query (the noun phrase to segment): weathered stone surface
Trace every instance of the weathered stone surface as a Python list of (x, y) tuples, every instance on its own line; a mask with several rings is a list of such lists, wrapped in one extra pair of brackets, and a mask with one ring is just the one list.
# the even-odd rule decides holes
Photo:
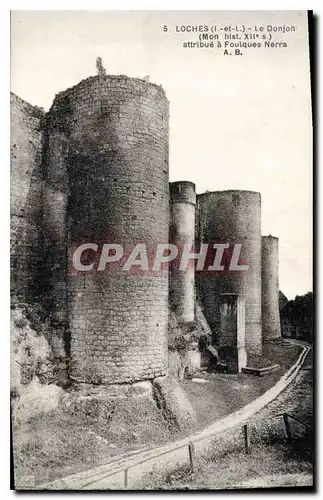
[(35, 416), (47, 413), (58, 408), (60, 404), (61, 399), (64, 395), (64, 390), (56, 385), (54, 384), (44, 385), (40, 383), (36, 376), (21, 394), (18, 399), (16, 399), (12, 405), (12, 414), (14, 423), (18, 423), (23, 421), (27, 421)]
[(111, 440), (116, 440), (124, 443), (141, 443), (150, 442), (158, 438), (159, 434), (164, 437), (168, 435), (169, 430), (161, 412), (158, 408), (153, 395), (151, 382), (145, 381), (133, 384), (115, 384), (103, 386), (96, 386), (89, 384), (77, 383), (68, 390), (61, 399), (60, 408), (65, 414), (82, 419), (85, 417), (88, 422), (98, 428), (104, 429), (104, 435)]
[(11, 92), (11, 180), (10, 184), (11, 194), (10, 202), (11, 222), (11, 292), (25, 300), (29, 300), (37, 291), (37, 285), (35, 281), (40, 258), (41, 189), (42, 181), (41, 159), (42, 141), (42, 133), (41, 124), (44, 113), (40, 109), (33, 106)]
[(219, 352), (221, 362), (223, 362), (227, 365), (229, 372), (235, 372), (240, 373), (247, 363), (247, 353), (245, 347), (246, 338), (245, 323), (245, 301), (243, 296), (236, 294), (222, 294), (220, 297), (220, 309), (221, 325), (217, 341), (218, 352)]
[(159, 377), (154, 380), (153, 385), (155, 398), (159, 407), (163, 412), (166, 419), (181, 430), (189, 428), (196, 423), (196, 418), (194, 410), (187, 396), (177, 380), (171, 377)]
[(264, 341), (275, 339), (281, 337), (280, 313), (279, 302), (279, 239), (270, 235), (268, 236), (262, 236), (262, 317), (263, 337)]
[(168, 102), (161, 88), (143, 80), (119, 76), (99, 76), (86, 79), (74, 87), (57, 95), (47, 116), (45, 150), (44, 226), (46, 241), (49, 290), (48, 295), (52, 300), (53, 313), (60, 319), (68, 319), (71, 335), (71, 376), (76, 381), (99, 384), (124, 383), (153, 378), (167, 373), (168, 273), (167, 269), (152, 274), (123, 272), (120, 267), (109, 274), (109, 270), (75, 275), (71, 261), (72, 254), (80, 244), (91, 242), (100, 245), (113, 242), (125, 246), (138, 242), (154, 245), (168, 242), (169, 219), (168, 148)]
[(148, 395), (152, 396), (153, 391), (151, 382), (147, 381), (141, 381), (143, 382), (138, 382), (131, 385), (130, 385), (129, 389), (126, 394), (129, 396), (138, 395), (136, 396)]
[(192, 375), (200, 370), (202, 365), (205, 364), (205, 350), (201, 345), (201, 340), (206, 339), (208, 343), (211, 338), (211, 332), (200, 306), (197, 302), (195, 305), (195, 320), (193, 323), (180, 325), (175, 313), (171, 312), (169, 317), (168, 334), (168, 362), (169, 374), (174, 377), (182, 381), (185, 375)]
[(224, 271), (212, 273), (201, 273), (197, 278), (197, 283), (206, 318), (215, 338), (220, 328), (220, 295), (224, 293), (235, 293), (243, 295), (245, 299), (246, 329), (246, 349), (248, 353), (260, 355), (262, 350), (261, 296), (261, 193), (241, 190), (207, 192), (197, 196), (196, 229), (196, 240), (197, 246), (203, 243), (213, 244), (217, 243), (242, 244), (239, 264), (245, 264), (249, 266), (248, 271), (230, 272), (227, 265)]
[(178, 247), (179, 257), (172, 262), (171, 268), (170, 291), (170, 302), (172, 309), (175, 313), (180, 324), (185, 323), (194, 322), (195, 296), (195, 275), (194, 266), (190, 265), (184, 270), (180, 270), (180, 257), (183, 251), (184, 245), (188, 245), (194, 249), (195, 229), (195, 205), (196, 201), (195, 186), (192, 182), (184, 181), (179, 182), (174, 182), (170, 184), (171, 209), (170, 214), (170, 242)]

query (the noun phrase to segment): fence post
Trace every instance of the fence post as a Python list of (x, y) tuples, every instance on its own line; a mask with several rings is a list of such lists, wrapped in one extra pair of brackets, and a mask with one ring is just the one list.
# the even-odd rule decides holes
[(289, 414), (285, 413), (283, 415), (284, 424), (285, 426), (286, 436), (289, 441), (292, 440), (292, 433), (290, 424), (288, 415)]
[(190, 465), (191, 465), (192, 472), (195, 472), (196, 468), (196, 460), (194, 444), (191, 441), (188, 446), (189, 450)]
[(124, 488), (127, 489), (128, 487), (128, 469), (124, 469)]
[(242, 431), (243, 429), (244, 441), (245, 453), (248, 454), (250, 453), (250, 437), (249, 433), (248, 424), (244, 424), (243, 427)]

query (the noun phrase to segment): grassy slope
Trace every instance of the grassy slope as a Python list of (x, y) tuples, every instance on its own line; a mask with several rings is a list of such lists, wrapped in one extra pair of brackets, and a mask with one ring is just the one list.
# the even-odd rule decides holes
[[(173, 440), (183, 435), (183, 433), (176, 434), (162, 417), (156, 406), (145, 402), (139, 407), (138, 402), (126, 413), (122, 410), (114, 412), (113, 419), (108, 422), (97, 421), (66, 414), (59, 410), (34, 418), (27, 423), (16, 425), (13, 430), (14, 438), (14, 456), (16, 483), (23, 476), (33, 475), (35, 479), (35, 484), (39, 484), (103, 464), (111, 457), (141, 447), (146, 444), (157, 445)], [(299, 353), (299, 348), (285, 347), (281, 357), (283, 361), (280, 371), (263, 378), (246, 375), (215, 375), (212, 383), (203, 385), (184, 380), (183, 385), (197, 412), (198, 426), (202, 427), (243, 406), (257, 397), (270, 387), (295, 360)], [(276, 347), (271, 347), (269, 356), (274, 357)]]
[(277, 382), (288, 369), (297, 359), (301, 351), (300, 347), (294, 345), (288, 346), (284, 346), (277, 344), (269, 344), (264, 347), (264, 357), (268, 361), (268, 365), (276, 363), (281, 364), (279, 369), (263, 377), (259, 377), (245, 374), (224, 374), (216, 373), (206, 376), (210, 383), (204, 384), (198, 383), (187, 380), (183, 381), (183, 386), (192, 404), (196, 411), (199, 427), (203, 427), (235, 411), (251, 402), (255, 399), (260, 396)]
[(172, 434), (153, 401), (134, 399), (127, 404), (127, 410), (116, 408), (110, 421), (91, 419), (85, 416), (75, 416), (58, 410), (35, 417), (22, 425), (16, 425), (13, 429), (13, 434), (15, 474), (16, 486), (20, 483), (24, 476), (33, 476), (36, 484), (40, 484), (103, 464), (111, 457), (141, 447), (146, 443), (157, 444), (171, 439)]
[[(245, 455), (243, 437), (240, 428), (231, 430), (215, 438), (212, 446), (206, 454), (198, 460), (196, 471), (192, 473), (188, 464), (163, 474), (156, 473), (146, 477), (141, 487), (145, 489), (215, 489), (238, 488), (251, 479), (261, 478), (267, 476), (279, 476), (288, 474), (303, 473), (313, 474), (313, 445), (311, 432), (307, 435), (297, 435), (291, 443), (287, 442), (281, 416), (281, 412), (286, 412), (311, 426), (313, 417), (313, 389), (312, 352), (307, 357), (302, 372), (292, 384), (275, 400), (257, 414), (251, 421), (249, 427), (251, 439), (251, 454)], [(285, 486), (291, 486), (290, 477)], [(280, 477), (280, 485), (284, 483)]]
[(162, 478), (156, 481), (151, 478), (144, 487), (146, 489), (220, 489), (237, 488), (247, 481), (253, 478), (262, 477), (270, 475), (282, 475), (306, 472), (311, 474), (312, 470), (310, 459), (306, 458), (302, 459), (293, 452), (293, 448), (285, 442), (273, 444), (259, 444), (253, 447), (251, 453), (247, 457), (243, 451), (236, 451), (233, 453), (229, 453), (220, 458), (216, 457), (206, 460), (200, 460), (196, 472), (192, 473), (188, 465), (168, 473)]

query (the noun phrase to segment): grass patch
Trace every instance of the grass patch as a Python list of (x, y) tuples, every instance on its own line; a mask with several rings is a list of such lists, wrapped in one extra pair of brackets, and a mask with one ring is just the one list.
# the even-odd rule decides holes
[(243, 483), (249, 480), (270, 475), (281, 475), (299, 473), (305, 472), (312, 473), (312, 467), (311, 462), (304, 460), (300, 460), (299, 457), (291, 457), (290, 445), (284, 443), (276, 444), (263, 444), (253, 448), (251, 452), (247, 457), (243, 451), (237, 451), (233, 453), (228, 453), (221, 457), (217, 456), (199, 460), (197, 470), (193, 473), (188, 465), (178, 467), (164, 476), (158, 479), (150, 476), (143, 485), (141, 489), (177, 489), (181, 490), (194, 489), (220, 489), (237, 488)]
[(218, 373), (206, 374), (205, 377), (209, 382), (205, 384), (199, 384), (190, 380), (183, 380), (182, 385), (187, 394), (192, 405), (196, 412), (198, 424), (198, 428), (202, 428), (220, 419), (250, 403), (272, 387), (297, 360), (301, 352), (301, 347), (294, 345), (282, 345), (282, 343), (271, 343), (265, 345), (263, 349), (263, 359), (267, 366), (278, 363), (280, 365), (279, 369), (261, 377), (248, 374), (224, 374)]
[[(184, 432), (175, 433), (163, 418), (154, 401), (137, 398), (133, 398), (127, 409), (121, 406), (115, 408), (112, 417), (108, 419), (70, 414), (58, 409), (44, 415), (39, 415), (24, 423), (15, 425), (13, 431), (14, 459), (16, 486), (22, 476), (34, 476), (36, 485), (44, 483), (106, 463), (111, 457), (137, 449), (147, 445), (156, 446), (176, 439), (184, 435)], [(271, 387), (298, 357), (300, 349), (295, 346), (289, 347), (278, 347), (274, 345), (268, 349), (268, 356), (276, 359), (280, 355), (281, 363), (280, 370), (262, 378), (246, 375), (211, 374), (209, 384), (198, 384), (188, 380), (183, 381), (183, 386), (196, 412), (198, 422), (197, 429), (201, 428), (247, 404)], [(231, 443), (225, 442), (226, 452), (241, 444), (241, 435), (233, 436)], [(216, 445), (218, 452), (221, 448), (219, 441)]]
[[(205, 454), (198, 457), (196, 472), (192, 472), (188, 464), (178, 466), (170, 471), (162, 473), (153, 472), (144, 478), (140, 488), (156, 490), (161, 489), (176, 489), (180, 490), (195, 489), (219, 489), (238, 488), (248, 481), (253, 479), (258, 480), (267, 476), (286, 476), (285, 485), (293, 486), (293, 475), (306, 473), (310, 475), (313, 473), (313, 436), (311, 430), (311, 426), (313, 415), (313, 398), (312, 387), (313, 383), (312, 366), (312, 353), (308, 354), (304, 364), (304, 368), (292, 384), (273, 401), (250, 420), (249, 429), (251, 440), (251, 453), (246, 455), (244, 449), (244, 441), (241, 427), (235, 428), (225, 432), (215, 437)], [(304, 435), (294, 439), (290, 443), (286, 438), (282, 416), (284, 411), (310, 426), (310, 431), (304, 431)]]
[(48, 482), (61, 477), (83, 471), (108, 462), (111, 457), (140, 448), (147, 443), (158, 444), (171, 439), (172, 433), (157, 408), (154, 402), (144, 398), (132, 398), (126, 405), (116, 406), (110, 418), (91, 418), (84, 414), (75, 415), (64, 412), (60, 409), (31, 418), (28, 422), (13, 426), (13, 437), (15, 477), (16, 486), (19, 485), (20, 479), (25, 476), (33, 476), (36, 485)]

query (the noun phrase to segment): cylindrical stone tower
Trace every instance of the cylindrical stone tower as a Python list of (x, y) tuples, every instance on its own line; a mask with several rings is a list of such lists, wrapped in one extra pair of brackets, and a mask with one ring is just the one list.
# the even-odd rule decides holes
[(264, 341), (274, 339), (281, 337), (280, 317), (279, 306), (279, 239), (270, 235), (262, 237), (262, 325), (263, 339)]
[(179, 323), (188, 323), (194, 321), (195, 289), (195, 275), (193, 262), (184, 271), (179, 268), (181, 254), (185, 244), (189, 245), (194, 252), (195, 234), (195, 207), (196, 201), (195, 184), (187, 181), (179, 181), (170, 184), (171, 223), (170, 228), (170, 243), (176, 245), (179, 251), (179, 258), (173, 262), (171, 268), (170, 291), (170, 303), (172, 308), (176, 314)]
[[(67, 308), (71, 340), (71, 377), (80, 382), (97, 383), (125, 383), (164, 375), (167, 370), (168, 270), (145, 272), (138, 265), (127, 271), (118, 263), (111, 269), (108, 263), (105, 270), (97, 271), (98, 257), (104, 244), (112, 243), (121, 245), (126, 255), (138, 243), (146, 245), (149, 253), (159, 243), (168, 243), (169, 223), (168, 144), (168, 101), (162, 88), (149, 82), (124, 76), (110, 76), (100, 75), (85, 80), (57, 96), (49, 113), (48, 146), (48, 178), (55, 186), (46, 197), (52, 214), (52, 199), (57, 199), (57, 214), (51, 217), (58, 229), (50, 229), (53, 254), (60, 253), (64, 230), (68, 236), (63, 260), (68, 254), (67, 279)], [(72, 264), (73, 250), (85, 243), (98, 244), (98, 250), (89, 252), (85, 259), (96, 264), (92, 271), (77, 274)], [(61, 277), (58, 273), (56, 289), (60, 289)]]
[[(225, 263), (224, 269), (218, 272), (204, 271), (198, 274), (198, 287), (206, 318), (216, 339), (220, 328), (220, 295), (228, 293), (239, 294), (245, 298), (245, 343), (248, 354), (260, 354), (262, 349), (261, 306), (261, 197), (259, 192), (229, 190), (228, 191), (208, 192), (197, 196), (198, 225), (197, 230), (197, 244), (206, 243), (210, 245), (217, 243), (229, 244), (230, 246), (224, 259)], [(230, 261), (228, 257), (237, 243), (241, 245), (239, 264), (248, 265), (248, 270), (240, 271), (230, 270)]]

